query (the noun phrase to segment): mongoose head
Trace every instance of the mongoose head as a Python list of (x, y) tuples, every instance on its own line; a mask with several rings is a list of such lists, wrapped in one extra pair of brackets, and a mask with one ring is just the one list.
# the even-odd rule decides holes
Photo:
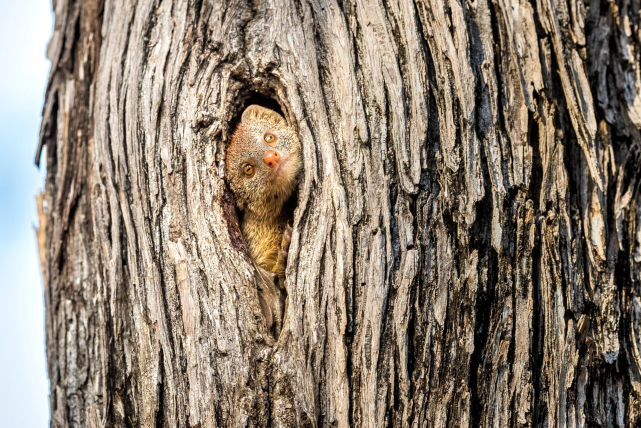
[(233, 134), (226, 155), (226, 173), (231, 188), (235, 196), (237, 205), (241, 210), (248, 211), (267, 217), (274, 217), (280, 214), (283, 204), (293, 193), (297, 185), (299, 172), (301, 168), (299, 141), (293, 129), (289, 127), (282, 116), (272, 110), (256, 105), (251, 105), (242, 114), (241, 122)]

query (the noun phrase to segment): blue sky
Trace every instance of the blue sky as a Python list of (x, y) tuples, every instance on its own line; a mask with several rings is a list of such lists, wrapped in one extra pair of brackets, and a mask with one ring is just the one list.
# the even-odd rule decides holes
[(52, 20), (50, 0), (0, 0), (0, 311), (0, 428), (48, 427), (48, 382), (46, 371), (44, 344), (44, 305), (33, 225), (37, 223), (37, 217), (34, 198), (44, 181), (44, 171), (39, 171), (33, 164), (39, 129), (42, 105), (49, 63), (45, 56), (46, 44), (51, 34)]

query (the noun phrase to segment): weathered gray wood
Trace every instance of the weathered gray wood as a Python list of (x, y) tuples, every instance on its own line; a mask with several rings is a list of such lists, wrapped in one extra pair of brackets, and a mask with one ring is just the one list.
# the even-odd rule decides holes
[[(54, 0), (55, 28), (47, 53), (52, 63), (37, 159), (45, 146), (47, 175), (39, 240), (42, 249), (52, 426), (281, 427), (633, 427), (641, 425), (641, 0), (450, 0), (262, 1)], [(280, 338), (272, 339), (259, 304), (260, 276), (241, 239), (232, 198), (224, 180), (224, 154), (234, 121), (253, 92), (276, 101), (300, 136), (304, 160), (286, 281), (288, 305)]]

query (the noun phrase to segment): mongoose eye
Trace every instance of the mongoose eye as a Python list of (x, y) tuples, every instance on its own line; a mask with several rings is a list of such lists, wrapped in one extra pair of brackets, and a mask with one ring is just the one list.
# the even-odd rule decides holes
[(274, 135), (270, 133), (266, 133), (263, 138), (266, 143), (270, 145), (272, 145), (276, 143), (277, 139), (278, 138)]
[(243, 166), (243, 170), (246, 176), (250, 177), (253, 176), (254, 172), (254, 167), (250, 164), (244, 164)]

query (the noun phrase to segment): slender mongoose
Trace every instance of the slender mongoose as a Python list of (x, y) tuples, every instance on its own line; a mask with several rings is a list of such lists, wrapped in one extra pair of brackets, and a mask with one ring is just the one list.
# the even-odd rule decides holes
[(241, 232), (255, 262), (265, 270), (280, 277), (284, 277), (291, 234), (291, 228), (287, 223), (288, 219), (283, 206), (297, 188), (298, 179), (302, 164), (300, 156), (299, 141), (295, 132), (280, 114), (258, 105), (249, 105), (242, 114), (241, 121), (233, 134), (226, 155), (226, 174), (238, 208), (241, 212), (240, 223)]

